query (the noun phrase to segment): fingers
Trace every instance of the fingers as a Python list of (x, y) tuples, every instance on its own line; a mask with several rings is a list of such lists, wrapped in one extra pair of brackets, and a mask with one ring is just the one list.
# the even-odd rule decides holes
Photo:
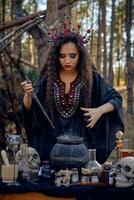
[(85, 117), (90, 117), (92, 114), (93, 109), (89, 108), (81, 108), (83, 107), (79, 108), (84, 111), (86, 112), (83, 114)]
[(96, 119), (95, 121), (94, 117), (90, 117), (87, 119), (87, 123), (86, 127), (89, 128), (87, 127), (92, 128), (94, 126)]
[(32, 82), (28, 80), (24, 81), (21, 83), (21, 87), (22, 86), (25, 93), (26, 94), (31, 94), (33, 90)]
[(23, 86), (27, 84), (31, 84), (33, 83), (29, 80), (24, 80), (26, 81), (21, 82), (21, 86)]
[(90, 114), (90, 109), (88, 108), (82, 108), (81, 106), (81, 110), (85, 111), (84, 112), (83, 116), (85, 117), (86, 125), (87, 123), (86, 127), (89, 128), (87, 127), (91, 128), (92, 126), (92, 116)]
[(87, 126), (85, 127), (89, 128), (87, 127), (92, 128), (93, 128), (93, 127), (96, 123), (97, 122), (97, 118), (89, 118), (87, 122)]
[(85, 108), (81, 107), (80, 109), (84, 111), (89, 111), (89, 108)]
[(83, 107), (80, 109), (84, 111), (83, 117), (84, 115), (87, 125), (86, 127), (93, 128), (93, 127), (96, 123), (100, 117), (100, 114), (98, 108), (83, 108)]

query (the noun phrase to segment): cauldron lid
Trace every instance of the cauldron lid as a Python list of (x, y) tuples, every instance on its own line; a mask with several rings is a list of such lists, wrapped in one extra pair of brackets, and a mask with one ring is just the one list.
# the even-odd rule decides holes
[(57, 142), (59, 143), (70, 144), (79, 144), (83, 142), (83, 138), (78, 136), (66, 135), (61, 135), (57, 138)]

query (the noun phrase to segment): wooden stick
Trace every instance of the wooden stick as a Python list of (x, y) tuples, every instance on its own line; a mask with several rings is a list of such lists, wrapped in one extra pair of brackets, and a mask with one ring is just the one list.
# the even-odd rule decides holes
[[(14, 57), (13, 59), (7, 50), (6, 48), (5, 50), (6, 54), (7, 54), (11, 61), (14, 66), (15, 67), (16, 67), (20, 75), (23, 79), (24, 80), (29, 80), (27, 76), (26, 76), (23, 68), (21, 64), (20, 63), (20, 56), (17, 61), (16, 59), (15, 61)], [(53, 129), (55, 128), (53, 123), (51, 119), (49, 117), (47, 113), (42, 105), (39, 100), (37, 96), (34, 92), (32, 92), (32, 96), (35, 100), (35, 101), (39, 107), (43, 114), (47, 119), (51, 125)]]

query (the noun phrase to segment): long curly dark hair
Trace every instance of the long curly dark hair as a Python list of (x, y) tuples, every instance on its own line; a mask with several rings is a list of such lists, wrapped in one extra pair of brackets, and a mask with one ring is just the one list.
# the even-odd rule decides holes
[(84, 99), (84, 105), (85, 107), (89, 107), (91, 103), (91, 98), (92, 78), (92, 70), (93, 64), (91, 60), (89, 58), (88, 53), (85, 46), (82, 44), (81, 40), (81, 36), (74, 34), (70, 32), (66, 37), (61, 35), (61, 37), (58, 37), (54, 44), (51, 48), (47, 59), (46, 62), (43, 67), (40, 74), (38, 84), (40, 85), (45, 79), (46, 83), (46, 89), (45, 102), (47, 106), (47, 109), (51, 117), (52, 121), (54, 120), (54, 89), (53, 84), (58, 76), (59, 76), (61, 66), (59, 60), (60, 50), (63, 44), (70, 42), (73, 42), (76, 46), (78, 50), (79, 54), (79, 58), (77, 67), (78, 73), (78, 75), (80, 75), (84, 82), (83, 93), (85, 98)]

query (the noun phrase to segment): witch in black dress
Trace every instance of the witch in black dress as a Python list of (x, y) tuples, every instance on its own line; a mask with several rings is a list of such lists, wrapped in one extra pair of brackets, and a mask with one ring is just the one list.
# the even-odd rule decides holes
[[(41, 71), (37, 85), (33, 88), (32, 84), (26, 81), (22, 83), (23, 88), (25, 93), (23, 101), (23, 106), (24, 122), (29, 145), (37, 150), (40, 156), (41, 160), (50, 160), (50, 153), (52, 148), (57, 141), (57, 137), (68, 133), (72, 135), (83, 137), (84, 141), (88, 148), (95, 148), (96, 150), (97, 161), (100, 163), (104, 163), (114, 148), (116, 137), (115, 135), (117, 131), (124, 131), (123, 115), (122, 110), (122, 99), (119, 93), (112, 87), (106, 83), (96, 70), (94, 70), (93, 65), (89, 58), (86, 47), (83, 45), (87, 40), (78, 33), (67, 30), (62, 34), (56, 35), (54, 41), (45, 64)], [(33, 90), (35, 91), (41, 103), (44, 107), (52, 121), (54, 125), (54, 129), (45, 117), (31, 95)]]

